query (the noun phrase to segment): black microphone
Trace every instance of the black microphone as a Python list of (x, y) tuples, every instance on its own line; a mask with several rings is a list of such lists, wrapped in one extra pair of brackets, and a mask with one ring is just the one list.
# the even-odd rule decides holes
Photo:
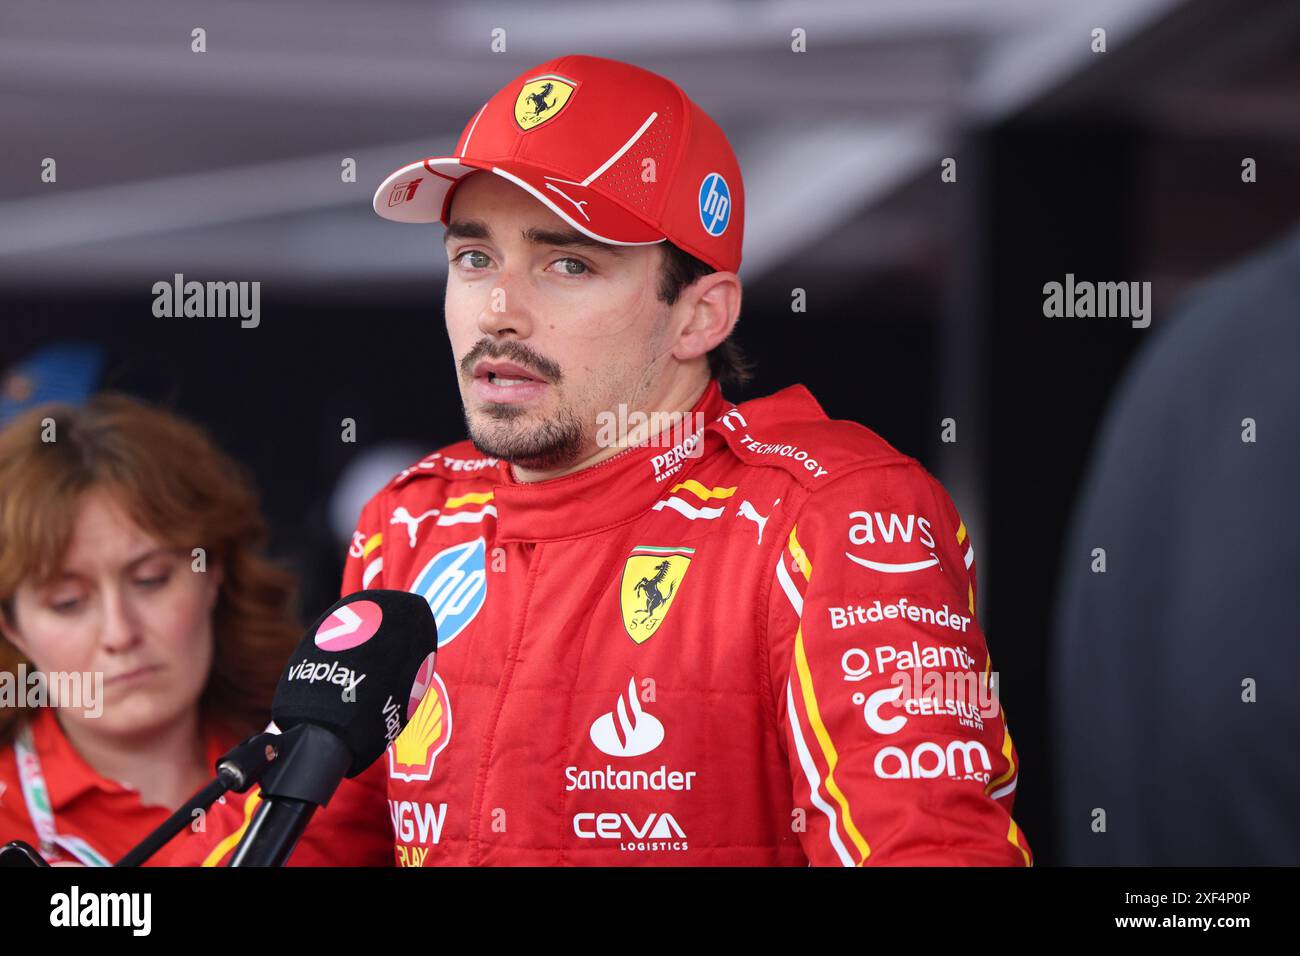
[(281, 866), (288, 858), (315, 810), (327, 803), (344, 776), (355, 777), (380, 758), (402, 730), (432, 679), (437, 642), (435, 621), (426, 599), (409, 592), (393, 590), (363, 590), (341, 599), (318, 619), (288, 662), (273, 700), (273, 720), (282, 732), (276, 757), (262, 776), (262, 800), (232, 858), (230, 866)]
[(7, 843), (0, 849), (0, 868), (17, 867), (49, 867), (50, 865), (31, 845), (23, 841), (14, 840)]

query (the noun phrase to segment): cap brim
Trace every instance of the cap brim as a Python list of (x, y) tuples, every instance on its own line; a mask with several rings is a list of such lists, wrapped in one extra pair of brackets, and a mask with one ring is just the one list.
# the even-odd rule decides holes
[(644, 245), (665, 241), (663, 233), (617, 203), (577, 182), (554, 175), (542, 169), (520, 162), (493, 163), (460, 157), (432, 157), (403, 167), (390, 174), (377, 189), (372, 202), (375, 212), (384, 218), (405, 223), (430, 223), (443, 221), (449, 195), (459, 181), (477, 171), (488, 171), (501, 176), (526, 191), (579, 232), (601, 242), (617, 245)]

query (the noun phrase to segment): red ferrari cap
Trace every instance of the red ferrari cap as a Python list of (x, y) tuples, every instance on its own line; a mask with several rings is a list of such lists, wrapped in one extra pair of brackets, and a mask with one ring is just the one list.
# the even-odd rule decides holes
[(372, 202), (377, 214), (397, 222), (446, 223), (456, 183), (478, 170), (493, 172), (523, 188), (577, 230), (603, 243), (638, 246), (667, 240), (721, 271), (737, 271), (741, 260), (743, 232), (743, 185), (737, 160), (722, 130), (670, 80), (625, 62), (583, 55), (566, 55), (527, 70), (491, 98), (469, 122), (456, 145), (455, 155), (431, 157), (404, 166), (385, 178)]

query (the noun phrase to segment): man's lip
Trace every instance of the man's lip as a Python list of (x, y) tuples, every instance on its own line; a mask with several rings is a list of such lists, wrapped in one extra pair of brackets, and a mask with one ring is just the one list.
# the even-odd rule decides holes
[(538, 400), (551, 386), (546, 383), (531, 379), (514, 385), (506, 386), (484, 375), (473, 379), (471, 385), (472, 394), (478, 399), (491, 404), (509, 404), (514, 405), (529, 404)]
[(513, 363), (482, 360), (475, 364), (473, 371), (473, 378), (487, 378), (491, 373), (499, 377), (527, 379), (531, 381), (544, 382), (543, 378)]

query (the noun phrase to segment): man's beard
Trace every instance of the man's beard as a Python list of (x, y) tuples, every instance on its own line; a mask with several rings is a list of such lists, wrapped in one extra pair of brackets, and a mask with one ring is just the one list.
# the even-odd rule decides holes
[(530, 470), (545, 471), (568, 467), (576, 462), (583, 449), (585, 430), (579, 418), (568, 408), (560, 410), (556, 416), (530, 429), (519, 421), (527, 414), (526, 410), (513, 405), (495, 404), (486, 407), (482, 413), (493, 420), (493, 424), (478, 428), (467, 410), (466, 423), (470, 439), (477, 449), (487, 455)]
[[(491, 403), (482, 408), (482, 415), (492, 420), (493, 424), (477, 427), (470, 415), (466, 396), (465, 417), (468, 434), (475, 447), (487, 455), (530, 470), (543, 471), (564, 468), (575, 463), (583, 450), (585, 430), (581, 421), (571, 409), (562, 409), (552, 418), (529, 430), (520, 420), (528, 413), (526, 409), (503, 403)], [(558, 364), (541, 355), (524, 343), (508, 339), (495, 343), (486, 338), (479, 341), (459, 362), (460, 373), (468, 380), (476, 362), (482, 358), (504, 358), (526, 369), (536, 369), (541, 379), (555, 386), (564, 379)]]

